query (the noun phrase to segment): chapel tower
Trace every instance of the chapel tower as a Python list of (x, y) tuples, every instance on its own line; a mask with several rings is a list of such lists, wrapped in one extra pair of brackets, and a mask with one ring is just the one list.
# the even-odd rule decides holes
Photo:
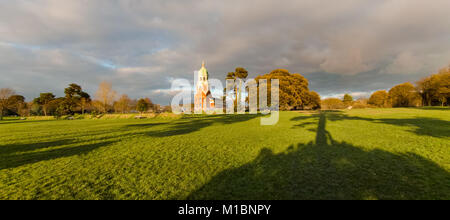
[(208, 81), (208, 72), (206, 68), (205, 67), (205, 63), (203, 60), (201, 69), (198, 72), (196, 90), (194, 101), (195, 109), (197, 110), (201, 110), (202, 112), (206, 111), (207, 108), (214, 108), (215, 105), (214, 100), (211, 96), (211, 93)]

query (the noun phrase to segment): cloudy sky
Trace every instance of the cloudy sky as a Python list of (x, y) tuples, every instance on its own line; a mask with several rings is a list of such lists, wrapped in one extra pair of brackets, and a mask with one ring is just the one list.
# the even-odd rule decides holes
[(331, 1), (317, 0), (305, 1), (231, 0), (224, 1), (200, 0), (128, 0), (0, 0), (0, 87), (9, 87), (30, 99), (42, 92), (53, 92), (58, 95), (63, 95), (63, 88), (73, 82), (80, 84), (91, 94), (95, 94), (98, 83), (104, 80), (110, 81), (117, 92), (129, 94), (133, 98), (148, 96), (157, 103), (167, 104), (171, 96), (169, 89), (172, 80), (176, 78), (193, 79), (193, 71), (199, 69), (202, 60), (206, 60), (211, 77), (222, 79), (237, 66), (248, 68), (251, 78), (278, 68), (285, 68), (294, 73), (300, 73), (310, 80), (310, 87), (323, 96), (334, 96), (344, 93), (360, 95), (379, 89), (387, 89), (400, 82), (416, 80), (450, 64), (450, 0), (420, 0), (357, 0)]

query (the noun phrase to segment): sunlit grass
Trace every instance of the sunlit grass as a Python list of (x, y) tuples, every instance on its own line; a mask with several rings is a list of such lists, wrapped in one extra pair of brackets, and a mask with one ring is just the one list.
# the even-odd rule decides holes
[(272, 126), (261, 126), (259, 117), (252, 115), (224, 115), (176, 118), (86, 120), (6, 120), (0, 122), (0, 199), (263, 199), (450, 199), (450, 110), (443, 108), (424, 109), (367, 109), (336, 112), (281, 112), (279, 124)]

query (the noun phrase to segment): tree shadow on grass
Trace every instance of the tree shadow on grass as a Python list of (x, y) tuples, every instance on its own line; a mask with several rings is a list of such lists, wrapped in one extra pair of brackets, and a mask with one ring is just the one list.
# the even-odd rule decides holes
[(5, 120), (0, 120), (0, 126), (3, 125), (8, 124), (12, 124), (29, 123), (33, 123), (48, 122), (57, 121), (55, 120), (27, 120), (11, 119), (3, 119)]
[(135, 127), (133, 128), (142, 128), (153, 127), (155, 126), (168, 124), (168, 122), (164, 122), (162, 123), (145, 123), (133, 124), (127, 125), (127, 127), (131, 128)]
[[(327, 111), (323, 114), (327, 114), (328, 120), (332, 121), (351, 120), (355, 120), (366, 121), (376, 123), (380, 123), (411, 128), (410, 131), (418, 135), (424, 135), (428, 136), (441, 138), (450, 137), (450, 121), (448, 121), (436, 118), (426, 117), (402, 118), (399, 119), (395, 118), (383, 118), (377, 119), (360, 117), (356, 116), (347, 116), (344, 112), (334, 111)], [(305, 116), (299, 116), (290, 120), (294, 121), (302, 121), (313, 118), (317, 118), (320, 114), (313, 114)], [(314, 123), (312, 122), (304, 122), (293, 126), (296, 127), (305, 127)]]
[(450, 137), (450, 121), (446, 121), (441, 119), (428, 117), (400, 118), (402, 119), (392, 118), (382, 118), (378, 119), (366, 118), (354, 116), (349, 116), (344, 114), (338, 113), (328, 114), (328, 120), (332, 121), (347, 120), (356, 120), (367, 121), (375, 123), (380, 123), (399, 126), (408, 127), (412, 128), (410, 131), (418, 135), (423, 135), (442, 138), (443, 137)]
[[(1, 147), (9, 148), (9, 150), (2, 151), (0, 154), (0, 170), (5, 169), (18, 167), (24, 165), (35, 163), (43, 161), (48, 160), (71, 156), (84, 154), (101, 147), (107, 146), (116, 142), (112, 141), (105, 141), (97, 143), (91, 144), (80, 144), (76, 146), (64, 147), (63, 148), (51, 149), (44, 151), (26, 153), (16, 154), (19, 152), (30, 151), (40, 149), (66, 145), (74, 143), (73, 141), (67, 140), (60, 140), (62, 141), (49, 142), (33, 144), (6, 146)], [(25, 150), (20, 148), (25, 147)]]
[[(0, 170), (8, 168), (12, 168), (41, 161), (76, 155), (86, 153), (100, 147), (106, 146), (115, 143), (110, 138), (116, 138), (120, 136), (125, 136), (130, 137), (144, 134), (150, 136), (163, 137), (186, 134), (197, 131), (203, 128), (216, 123), (223, 124), (231, 124), (250, 120), (259, 116), (255, 115), (211, 115), (209, 116), (191, 116), (172, 122), (157, 123), (153, 122), (149, 123), (140, 123), (128, 125), (116, 131), (118, 131), (123, 131), (131, 129), (142, 129), (144, 130), (129, 134), (108, 136), (95, 140), (102, 142), (95, 144), (89, 144), (83, 145), (81, 141), (76, 141), (72, 139), (65, 139), (53, 141), (27, 144), (14, 144), (0, 145)], [(78, 135), (77, 138), (87, 136), (102, 135), (106, 133), (111, 133), (115, 131), (102, 131), (94, 133), (90, 133), (86, 135)], [(151, 130), (147, 131), (145, 129), (149, 129), (166, 124), (170, 126), (166, 129)], [(81, 144), (81, 145), (72, 147), (65, 147), (54, 149), (53, 148), (70, 144), (75, 145)], [(45, 150), (38, 152), (31, 152), (37, 150)]]
[(413, 153), (395, 154), (380, 150), (365, 151), (348, 143), (334, 141), (331, 135), (326, 129), (326, 115), (320, 113), (315, 143), (291, 145), (285, 153), (275, 154), (269, 149), (262, 149), (257, 158), (251, 162), (238, 168), (230, 169), (223, 171), (214, 177), (207, 183), (189, 195), (187, 199), (342, 199), (450, 199), (450, 173), (431, 161)]
[(23, 144), (17, 143), (19, 144), (14, 144), (0, 145), (0, 158), (4, 158), (4, 155), (17, 153), (21, 152), (32, 151), (36, 150), (41, 149), (59, 146), (70, 144), (75, 142), (74, 141), (70, 139), (64, 139), (62, 140), (50, 141), (46, 142), (32, 143)]
[(425, 135), (435, 137), (450, 137), (450, 121), (446, 121), (439, 119), (435, 118), (423, 117), (418, 117), (411, 119), (382, 119), (377, 121), (377, 123), (383, 123), (392, 125), (413, 127), (412, 133), (413, 132), (419, 135)]
[[(168, 123), (168, 127), (163, 129), (142, 132), (146, 135), (154, 137), (166, 137), (187, 134), (201, 130), (203, 128), (210, 126), (214, 124), (220, 124), (224, 125), (242, 122), (250, 120), (260, 116), (255, 114), (247, 114), (237, 115), (239, 114), (231, 115), (222, 114), (220, 115), (204, 115), (198, 116), (194, 115), (190, 116), (186, 116), (171, 123)], [(139, 127), (142, 128), (153, 127), (153, 123), (146, 123), (142, 124), (137, 124), (126, 127), (133, 128)]]
[(425, 110), (436, 110), (445, 111), (449, 111), (450, 109), (450, 107), (446, 106), (443, 107), (439, 106), (435, 106), (431, 107), (421, 107), (418, 109)]

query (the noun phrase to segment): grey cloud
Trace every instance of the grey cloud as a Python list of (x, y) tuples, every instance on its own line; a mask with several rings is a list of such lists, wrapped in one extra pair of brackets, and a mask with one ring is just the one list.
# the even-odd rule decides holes
[[(135, 97), (149, 96), (161, 103), (168, 103), (171, 94), (162, 92), (170, 88), (170, 78), (193, 78), (192, 71), (198, 68), (204, 58), (213, 78), (221, 78), (237, 66), (247, 67), (251, 78), (278, 68), (284, 68), (304, 74), (311, 81), (311, 87), (324, 96), (349, 92), (365, 92), (386, 88), (403, 81), (414, 81), (449, 64), (450, 58), (450, 15), (448, 11), (450, 2), (445, 0), (425, 1), (418, 0), (374, 1), (349, 0), (345, 1), (275, 1), (264, 0), (250, 1), (187, 1), (164, 1), (160, 0), (144, 1), (111, 1), (107, 0), (91, 1), (85, 0), (75, 1), (45, 0), (25, 1), (19, 0), (12, 2), (0, 1), (0, 42), (4, 42), (42, 48), (37, 50), (17, 48), (0, 44), (1, 87), (14, 87), (30, 96), (44, 90), (61, 90), (67, 83), (81, 81), (88, 90), (94, 92), (99, 81), (108, 79), (120, 93), (127, 93)], [(111, 69), (100, 62), (109, 62)]]

